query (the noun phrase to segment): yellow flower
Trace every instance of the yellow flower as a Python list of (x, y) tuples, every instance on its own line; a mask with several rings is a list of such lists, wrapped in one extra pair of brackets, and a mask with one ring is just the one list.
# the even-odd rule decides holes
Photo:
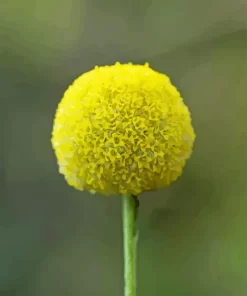
[(99, 192), (106, 195), (115, 194), (132, 194), (137, 195), (143, 192), (165, 187), (180, 176), (186, 161), (191, 156), (195, 136), (191, 121), (190, 113), (188, 109), (176, 88), (172, 85), (168, 77), (151, 69), (148, 64), (138, 65), (116, 63), (112, 66), (98, 67), (82, 75), (69, 87), (59, 105), (56, 113), (52, 135), (52, 144), (58, 161), (59, 169), (69, 184), (80, 190), (88, 190), (92, 192)]

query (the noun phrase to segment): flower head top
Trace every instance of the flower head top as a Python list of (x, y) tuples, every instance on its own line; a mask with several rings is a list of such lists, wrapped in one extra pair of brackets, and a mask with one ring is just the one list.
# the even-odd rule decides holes
[(151, 69), (148, 64), (138, 65), (116, 63), (112, 66), (98, 67), (82, 75), (69, 87), (59, 105), (56, 113), (52, 135), (52, 143), (58, 162), (60, 172), (64, 175), (68, 183), (77, 189), (98, 192), (108, 195), (113, 194), (132, 194), (137, 195), (143, 192), (165, 187), (180, 176), (186, 161), (191, 156), (195, 136), (191, 121), (190, 113), (179, 93), (171, 83), (168, 77)]

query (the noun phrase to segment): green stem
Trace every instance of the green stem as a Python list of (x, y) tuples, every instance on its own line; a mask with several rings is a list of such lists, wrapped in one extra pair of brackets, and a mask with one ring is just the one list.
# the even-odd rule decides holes
[(124, 292), (125, 290), (124, 296), (136, 296), (136, 253), (137, 233), (136, 224), (137, 212), (139, 204), (136, 196), (130, 195), (126, 195), (128, 196), (123, 196), (123, 224), (124, 246), (124, 279), (125, 283)]

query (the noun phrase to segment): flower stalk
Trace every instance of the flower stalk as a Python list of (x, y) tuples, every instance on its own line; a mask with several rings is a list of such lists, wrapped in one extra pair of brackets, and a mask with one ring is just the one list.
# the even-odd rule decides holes
[(136, 289), (137, 285), (136, 280), (136, 268), (137, 246), (137, 228), (136, 224), (137, 220), (137, 215), (139, 204), (137, 197), (133, 195), (127, 195), (123, 197), (123, 225), (124, 247), (124, 296), (136, 296)]

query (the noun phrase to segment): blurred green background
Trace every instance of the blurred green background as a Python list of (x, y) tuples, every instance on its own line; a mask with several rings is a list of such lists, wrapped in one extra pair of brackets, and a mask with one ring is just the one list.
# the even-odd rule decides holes
[(85, 295), (122, 296), (123, 276), (121, 216), (121, 202), (119, 198), (106, 198), (79, 192), (69, 187), (58, 173), (56, 162), (50, 143), (50, 136), (55, 109), (68, 85), (79, 75), (97, 65), (112, 64), (116, 61), (140, 63), (149, 62), (151, 67), (169, 75), (182, 94), (192, 113), (197, 138), (194, 153), (179, 181), (167, 189), (142, 195), (139, 224), (140, 232), (138, 267), (138, 295), (202, 296), (206, 295), (243, 296), (247, 294), (247, 184), (246, 179), (247, 147), (246, 120), (247, 100), (247, 2), (243, 0), (174, 1), (66, 0), (1, 1), (0, 8), (0, 58), (1, 114), (3, 135), (0, 147), (2, 157), (0, 167), (1, 176), (0, 223), (0, 296), (50, 296)]

